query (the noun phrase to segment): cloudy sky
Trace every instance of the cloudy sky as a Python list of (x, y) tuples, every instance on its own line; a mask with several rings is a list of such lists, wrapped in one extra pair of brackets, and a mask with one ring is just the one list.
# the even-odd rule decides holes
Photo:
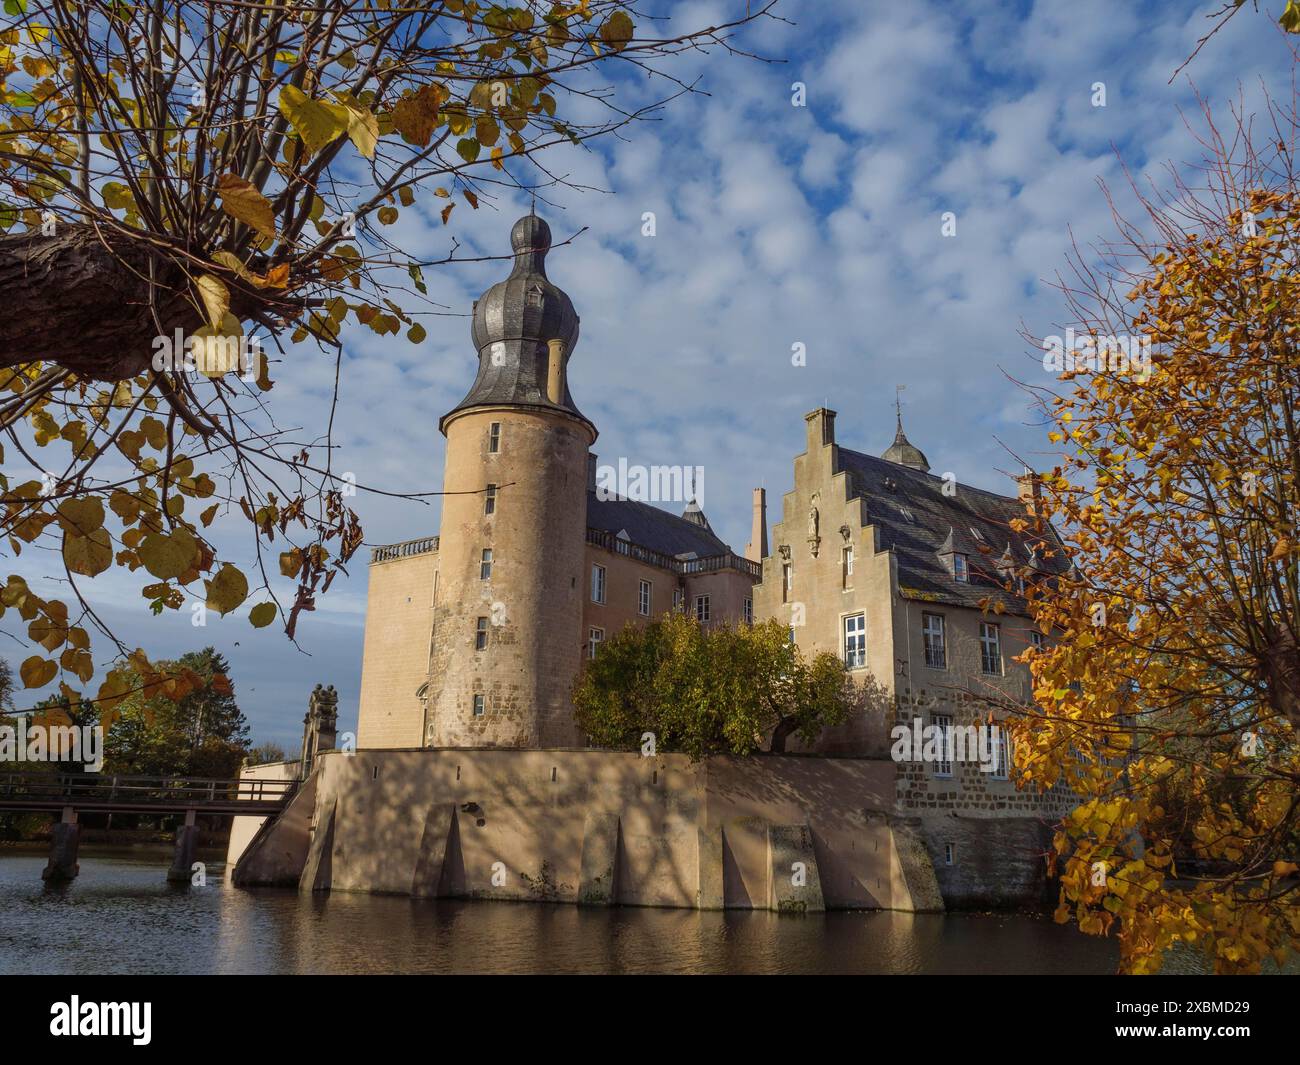
[[(789, 23), (766, 22), (743, 39), (771, 64), (713, 54), (684, 56), (672, 70), (705, 92), (675, 100), (658, 118), (585, 149), (558, 149), (547, 165), (578, 189), (548, 189), (539, 208), (559, 241), (586, 229), (548, 259), (550, 277), (570, 294), (582, 319), (582, 336), (569, 368), (572, 395), (598, 428), (600, 461), (704, 466), (706, 511), (715, 530), (739, 551), (748, 539), (750, 489), (764, 484), (774, 512), (791, 484), (791, 458), (803, 448), (803, 414), (824, 403), (837, 410), (839, 443), (878, 454), (893, 438), (895, 386), (902, 383), (906, 432), (938, 471), (992, 490), (1007, 490), (1007, 472), (1019, 469), (1007, 449), (1048, 465), (1047, 441), (1014, 377), (1042, 384), (1046, 375), (1019, 334), (1048, 335), (1064, 323), (1060, 298), (1050, 286), (1074, 235), (1082, 244), (1114, 232), (1099, 180), (1110, 183), (1121, 205), (1129, 201), (1121, 166), (1164, 185), (1163, 166), (1200, 155), (1180, 110), (1195, 126), (1196, 90), (1220, 108), (1239, 94), (1258, 108), (1261, 78), (1277, 92), (1287, 91), (1291, 44), (1274, 26), (1284, 0), (1260, 0), (1267, 14), (1243, 11), (1171, 85), (1169, 79), (1223, 5), (1096, 0), (941, 2), (790, 1), (782, 6)], [(428, 270), (430, 293), (448, 312), (428, 319), (425, 344), (347, 330), (334, 466), (386, 491), (435, 492), (441, 487), (444, 444), (436, 421), (465, 394), (476, 370), (468, 323), (471, 300), (506, 271), (500, 262)], [(225, 651), (255, 739), (295, 745), (309, 689), (319, 680), (338, 686), (343, 728), (355, 724), (366, 594), (366, 549), (300, 626), (297, 649), (273, 628), (253, 631), (242, 613), (193, 630), (185, 613), (154, 618), (141, 609), (137, 582), (106, 574), (87, 590), (125, 640), (161, 657), (211, 642)], [(507, 252), (509, 225), (529, 207), (523, 197), (458, 207), (448, 228), (436, 215), (442, 201), (408, 212), (385, 235), (430, 260), (446, 253), (453, 235), (470, 255)], [(273, 400), (281, 424), (319, 426), (333, 383), (333, 359), (304, 344), (278, 366)], [(439, 506), (361, 495), (355, 501), (371, 545), (436, 533)], [(734, 19), (747, 0), (706, 0), (670, 5), (674, 27), (695, 28)], [(658, 90), (640, 80), (620, 86), (637, 102)], [(22, 572), (39, 579), (42, 560), (26, 555)], [(956, 236), (941, 235), (943, 212), (956, 215)], [(656, 236), (641, 236), (646, 211), (656, 214)], [(806, 86), (806, 106), (791, 105), (795, 82)], [(806, 366), (791, 365), (794, 344), (806, 346)], [(1092, 105), (1097, 81), (1105, 85), (1105, 107)]]

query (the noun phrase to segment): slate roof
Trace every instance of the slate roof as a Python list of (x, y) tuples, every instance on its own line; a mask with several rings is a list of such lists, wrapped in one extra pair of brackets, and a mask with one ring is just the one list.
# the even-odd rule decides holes
[(654, 505), (623, 498), (600, 499), (594, 491), (589, 491), (587, 498), (587, 525), (616, 535), (624, 530), (632, 543), (672, 556), (693, 552), (700, 558), (728, 553), (730, 548), (706, 526), (673, 514)]
[[(1024, 506), (1018, 499), (959, 484), (954, 495), (944, 496), (941, 477), (839, 446), (839, 467), (851, 476), (851, 494), (864, 498), (867, 523), (879, 528), (879, 548), (893, 550), (897, 558), (900, 588), (904, 597), (976, 608), (986, 602), (1001, 602), (1010, 613), (1025, 613), (1024, 600), (1002, 587), (1007, 579), (1000, 574), (997, 565), (1009, 553), (1017, 568), (1031, 563), (1031, 549), (1037, 546), (1038, 571), (1044, 574), (1060, 573), (1068, 568), (1054, 531), (1043, 539), (1028, 529), (1024, 535), (1011, 531), (1010, 520), (1025, 517)], [(958, 581), (950, 574), (946, 552), (962, 553), (968, 557), (969, 583)]]
[(510, 234), (515, 257), (510, 275), (488, 288), (474, 304), (471, 330), (480, 365), (468, 395), (440, 420), (440, 428), (452, 414), (475, 407), (509, 405), (564, 411), (587, 421), (576, 406), (568, 387), (567, 368), (564, 378), (564, 393), (559, 403), (551, 403), (547, 393), (549, 355), (548, 340), (564, 340), (566, 368), (578, 340), (580, 322), (569, 296), (547, 278), (544, 261), (552, 243), (548, 224), (533, 214), (517, 220)]

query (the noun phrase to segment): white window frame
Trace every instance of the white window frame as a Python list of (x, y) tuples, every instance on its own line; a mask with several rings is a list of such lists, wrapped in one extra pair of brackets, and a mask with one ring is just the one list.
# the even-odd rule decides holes
[(934, 768), (933, 775), (938, 778), (949, 779), (953, 777), (954, 766), (952, 761), (943, 760), (943, 754), (947, 751), (949, 733), (955, 724), (952, 715), (944, 714), (931, 714), (931, 725), (940, 729), (940, 745), (939, 756), (933, 764)]
[(679, 587), (673, 589), (673, 607), (674, 611), (684, 611), (685, 607), (685, 598), (684, 591)]
[(997, 722), (998, 731), (997, 756), (997, 767), (991, 771), (989, 775), (991, 779), (1003, 781), (1009, 780), (1009, 768), (1012, 751), (1010, 738), (1004, 726)]
[(492, 515), (496, 512), (497, 492), (497, 485), (491, 483), (486, 486), (484, 505), (484, 516), (488, 516)]
[(953, 575), (955, 580), (965, 583), (969, 583), (969, 561), (967, 555), (960, 553), (953, 553)]
[(711, 622), (711, 596), (707, 594), (694, 596), (695, 615), (697, 622), (703, 624)]
[(752, 598), (744, 598), (742, 604), (742, 615), (743, 621), (747, 624), (752, 625), (754, 617), (753, 612), (753, 602)]
[(591, 602), (603, 605), (606, 601), (606, 570), (604, 566), (593, 563), (591, 573)]
[(474, 717), (481, 717), (485, 715), (486, 702), (484, 693), (474, 693), (472, 701), (472, 709)]
[[(1004, 673), (1000, 636), (1000, 624), (981, 621), (979, 633), (981, 673), (985, 675), (998, 676)], [(989, 661), (996, 655), (997, 670), (991, 670), (987, 668)]]
[(605, 633), (603, 628), (593, 626), (589, 628), (588, 643), (588, 659), (594, 659), (599, 647), (604, 641), (604, 637)]
[(500, 452), (501, 422), (491, 422), (489, 428), (488, 453), (495, 454)]
[(1033, 648), (1040, 651), (1044, 650), (1046, 645), (1046, 639), (1043, 633), (1034, 627), (1029, 630), (1029, 645)]
[(494, 561), (493, 549), (483, 549), (481, 553), (480, 564), (480, 580), (490, 580)]
[(638, 581), (638, 615), (648, 617), (651, 615), (652, 603), (652, 582), (643, 579)]
[(481, 616), (477, 618), (475, 633), (475, 651), (487, 650), (489, 629), (489, 618)]
[[(866, 637), (865, 612), (843, 615), (841, 625), (843, 660), (847, 669), (866, 668)], [(856, 623), (851, 629), (851, 623)]]
[[(926, 612), (922, 613), (923, 624), (922, 631), (924, 660), (927, 668), (942, 670), (947, 670), (946, 639), (946, 619), (944, 615)], [(938, 664), (932, 661), (931, 648), (931, 637), (937, 637)], [(932, 626), (930, 622), (937, 622), (937, 626)]]

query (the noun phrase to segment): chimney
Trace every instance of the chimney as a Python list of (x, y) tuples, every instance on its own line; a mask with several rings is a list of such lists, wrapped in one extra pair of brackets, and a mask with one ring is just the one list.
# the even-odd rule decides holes
[(1041, 497), (1041, 481), (1038, 474), (1026, 466), (1022, 475), (1017, 478), (1018, 492), (1017, 498), (1022, 503), (1032, 508), (1037, 513), (1037, 504)]
[(596, 490), (597, 478), (598, 458), (596, 454), (589, 452), (587, 458), (587, 490), (593, 492)]
[(835, 444), (834, 423), (836, 412), (827, 408), (821, 407), (805, 415), (807, 426), (807, 446), (810, 453), (814, 448)]
[(755, 562), (760, 562), (769, 554), (766, 523), (766, 494), (764, 488), (754, 488), (753, 492), (751, 538), (745, 549), (745, 558)]
[(564, 371), (564, 342), (559, 339), (548, 340), (547, 393), (548, 399), (555, 404), (563, 404), (565, 392)]

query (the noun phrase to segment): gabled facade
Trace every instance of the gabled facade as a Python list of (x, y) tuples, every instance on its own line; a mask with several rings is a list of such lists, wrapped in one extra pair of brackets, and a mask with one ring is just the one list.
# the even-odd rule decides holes
[(879, 458), (837, 444), (834, 412), (823, 408), (806, 415), (806, 447), (794, 460), (794, 489), (785, 495), (754, 597), (756, 616), (780, 618), (804, 652), (829, 651), (841, 657), (863, 693), (863, 708), (849, 724), (825, 733), (814, 749), (821, 754), (888, 759), (895, 765), (897, 810), (919, 820), (946, 901), (966, 903), (1003, 900), (1008, 881), (1027, 885), (1040, 879), (1042, 828), (1070, 805), (1068, 794), (1040, 794), (1016, 790), (1003, 751), (995, 772), (984, 772), (976, 761), (894, 760), (890, 731), (897, 724), (963, 728), (1001, 717), (1000, 701), (1033, 702), (1028, 667), (1017, 659), (1038, 639), (1018, 590), (1020, 581), (1047, 578), (1063, 563), (1057, 546), (1011, 528), (1037, 490), (1031, 476), (1022, 479), (1017, 496), (1004, 496), (956, 483), (950, 476), (932, 474), (924, 454), (907, 440), (900, 423), (893, 445)]

